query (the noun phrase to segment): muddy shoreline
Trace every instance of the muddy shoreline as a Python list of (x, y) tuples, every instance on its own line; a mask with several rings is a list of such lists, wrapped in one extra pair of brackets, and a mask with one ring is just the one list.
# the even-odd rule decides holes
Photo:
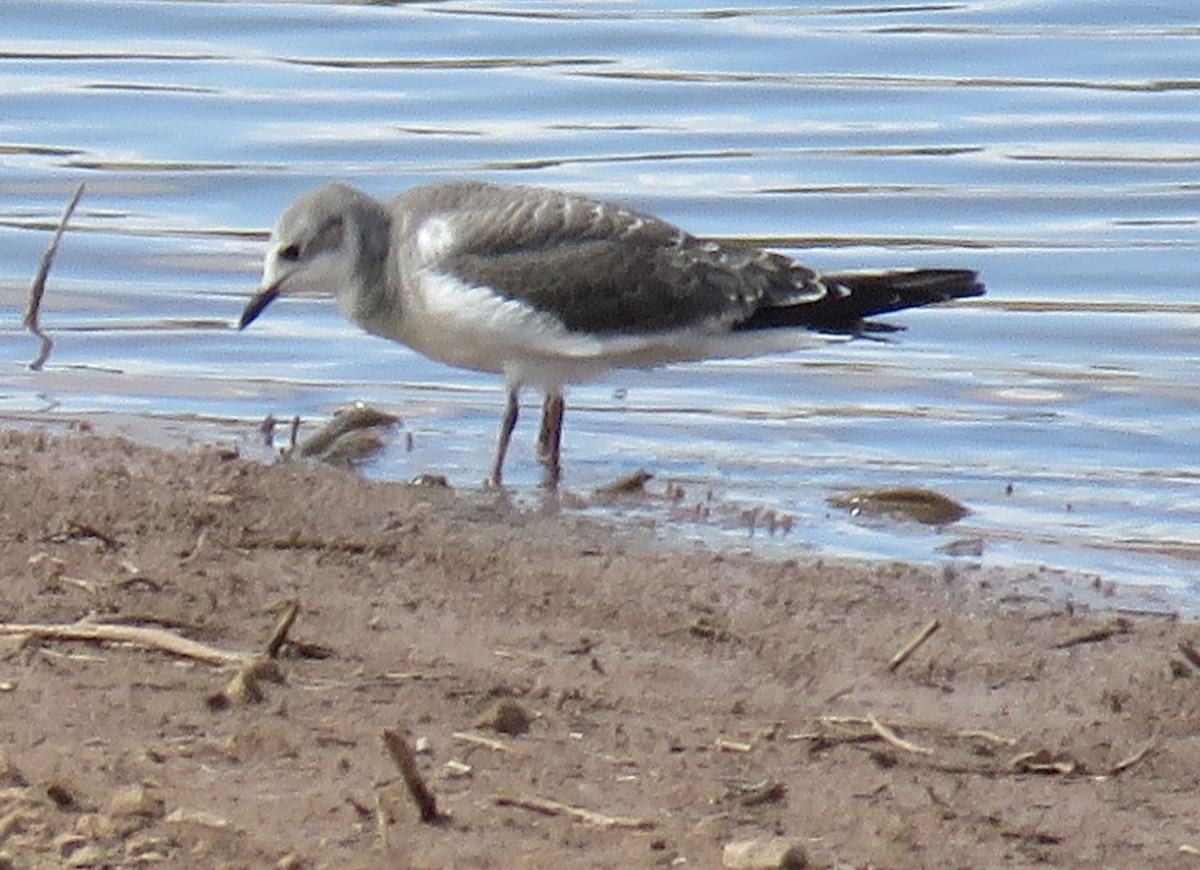
[[(254, 463), (213, 447), (169, 452), (113, 438), (33, 432), (0, 434), (1, 619), (10, 630), (1, 635), (0, 852), (12, 867), (85, 866), (502, 867), (723, 866), (745, 841), (803, 851), (816, 866), (1186, 866), (1200, 855), (1196, 752), (1200, 745), (1200, 630), (1190, 618), (1121, 612), (1039, 592), (1037, 577), (963, 568), (808, 558), (769, 561), (736, 554), (683, 552), (558, 511), (521, 509), (439, 488), (373, 482), (322, 465)], [(440, 817), (424, 823), (382, 736), (387, 728), (406, 736)], [(71, 637), (70, 625), (139, 628), (231, 655), (218, 665), (148, 642), (142, 634)], [(270, 665), (246, 672), (292, 601), (299, 611)], [(888, 664), (925, 633), (904, 661)]]

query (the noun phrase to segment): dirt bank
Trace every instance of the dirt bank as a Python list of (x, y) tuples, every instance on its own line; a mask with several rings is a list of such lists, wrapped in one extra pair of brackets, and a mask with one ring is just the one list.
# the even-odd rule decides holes
[[(1088, 611), (1058, 599), (1016, 594), (1003, 573), (875, 563), (767, 562), (729, 555), (674, 553), (554, 511), (525, 511), (436, 488), (374, 483), (326, 467), (257, 465), (212, 449), (173, 454), (99, 437), (0, 434), (0, 619), (32, 627), (0, 637), (0, 851), (11, 866), (581, 867), (720, 866), (728, 843), (772, 837), (800, 845), (818, 866), (877, 867), (1127, 867), (1200, 866), (1200, 674), (1196, 624), (1168, 617)], [(442, 818), (423, 824), (381, 736), (386, 728), (403, 732)], [(247, 654), (261, 653), (281, 614), (293, 600), (300, 608), (275, 661), (224, 692)], [(42, 637), (81, 620), (79, 635), (150, 628), (121, 642)], [(938, 628), (894, 670), (887, 662), (934, 619)], [(177, 637), (200, 642), (183, 650), (158, 648)]]

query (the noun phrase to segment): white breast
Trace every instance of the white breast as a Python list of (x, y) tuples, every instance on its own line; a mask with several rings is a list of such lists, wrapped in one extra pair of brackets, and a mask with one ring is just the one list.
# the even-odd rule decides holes
[(510, 382), (549, 387), (600, 377), (613, 366), (605, 355), (604, 342), (593, 337), (568, 332), (554, 317), (539, 312), (522, 302), (501, 297), (489, 288), (466, 284), (451, 275), (426, 269), (417, 273), (414, 280), (407, 285), (399, 324), (364, 324), (371, 331), (401, 341), (429, 358), (454, 366), (504, 374)]

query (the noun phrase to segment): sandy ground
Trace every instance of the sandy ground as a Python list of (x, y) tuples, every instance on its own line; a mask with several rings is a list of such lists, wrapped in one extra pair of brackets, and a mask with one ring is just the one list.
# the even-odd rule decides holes
[[(1186, 619), (1071, 606), (1065, 596), (1018, 593), (1017, 577), (960, 568), (805, 560), (769, 562), (734, 555), (679, 553), (553, 509), (517, 510), (495, 497), (363, 480), (349, 472), (291, 462), (267, 468), (214, 449), (172, 454), (96, 436), (0, 433), (0, 753), (0, 867), (735, 867), (744, 840), (828, 867), (1200, 867), (1200, 628)], [(437, 806), (424, 823), (382, 734), (400, 735)], [(259, 659), (289, 602), (300, 609), (274, 659)], [(894, 670), (888, 661), (934, 619), (940, 627)]]

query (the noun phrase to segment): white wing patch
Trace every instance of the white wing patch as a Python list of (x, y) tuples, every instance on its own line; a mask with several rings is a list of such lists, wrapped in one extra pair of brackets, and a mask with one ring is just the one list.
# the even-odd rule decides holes
[(603, 353), (600, 343), (590, 336), (569, 333), (553, 315), (540, 312), (518, 300), (505, 299), (488, 287), (468, 284), (446, 273), (424, 268), (418, 274), (415, 291), (405, 299), (404, 332), (403, 341), (425, 355), (449, 364), (485, 371), (509, 372), (523, 361), (589, 361), (592, 367)]
[(457, 242), (457, 236), (451, 222), (444, 217), (436, 216), (424, 220), (416, 231), (413, 247), (417, 263), (422, 267), (431, 266), (439, 263)]

